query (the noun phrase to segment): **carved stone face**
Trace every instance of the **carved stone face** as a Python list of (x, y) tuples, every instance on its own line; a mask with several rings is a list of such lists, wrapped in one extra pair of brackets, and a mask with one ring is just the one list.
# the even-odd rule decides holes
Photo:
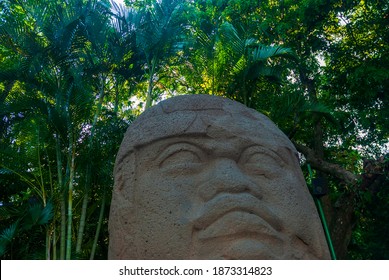
[(305, 184), (292, 144), (273, 123), (264, 116), (238, 103), (224, 98), (205, 95), (176, 97), (161, 103), (141, 116), (128, 130), (118, 155), (115, 171), (115, 185), (111, 210), (109, 259), (311, 259), (330, 258), (316, 209)]

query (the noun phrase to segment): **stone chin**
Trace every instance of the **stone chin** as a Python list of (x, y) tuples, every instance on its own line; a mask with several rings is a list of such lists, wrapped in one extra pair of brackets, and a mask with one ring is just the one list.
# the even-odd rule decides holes
[(276, 249), (271, 245), (259, 240), (255, 238), (251, 238), (247, 237), (243, 238), (236, 238), (231, 235), (231, 239), (227, 239), (221, 242), (216, 242), (219, 246), (215, 248), (215, 246), (212, 247), (208, 246), (207, 249), (200, 251), (198, 257), (194, 257), (194, 259), (213, 259), (218, 260), (222, 259), (231, 260), (250, 260), (248, 259), (256, 260), (265, 259), (274, 260), (282, 258), (282, 249)]

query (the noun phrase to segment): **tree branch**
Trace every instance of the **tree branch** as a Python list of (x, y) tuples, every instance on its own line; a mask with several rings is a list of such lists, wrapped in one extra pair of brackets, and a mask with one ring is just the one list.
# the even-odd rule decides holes
[(318, 158), (315, 153), (312, 149), (300, 144), (293, 142), (297, 150), (303, 154), (306, 158), (307, 162), (315, 169), (326, 173), (332, 175), (337, 178), (349, 185), (356, 185), (362, 178), (362, 177), (351, 172), (345, 169), (341, 166), (337, 164), (331, 163)]

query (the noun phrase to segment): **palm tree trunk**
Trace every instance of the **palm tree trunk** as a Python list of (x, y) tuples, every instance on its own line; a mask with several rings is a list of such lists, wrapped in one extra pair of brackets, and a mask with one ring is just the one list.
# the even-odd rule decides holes
[(69, 163), (70, 172), (69, 176), (68, 197), (67, 226), (66, 247), (66, 259), (69, 260), (71, 259), (72, 237), (72, 226), (73, 210), (72, 206), (73, 202), (73, 183), (75, 171), (75, 149), (73, 141), (73, 134), (74, 133), (70, 132), (69, 139), (69, 158), (70, 156)]
[[(76, 254), (79, 254), (81, 251), (82, 244), (84, 231), (85, 230), (86, 218), (87, 207), (89, 198), (89, 193), (87, 189), (85, 189), (82, 206), (80, 218), (79, 228), (77, 237), (76, 246)], [(89, 182), (87, 182), (85, 183), (89, 185)], [(91, 176), (87, 174), (86, 176)], [(86, 188), (89, 188), (87, 185)]]
[(103, 220), (104, 213), (105, 207), (106, 198), (105, 193), (102, 200), (101, 208), (100, 209), (99, 218), (96, 230), (94, 241), (92, 247), (90, 256), (90, 260), (93, 260), (95, 255), (97, 244), (99, 236), (101, 229), (101, 227)]
[[(86, 216), (87, 208), (89, 197), (89, 193), (91, 178), (92, 171), (92, 167), (90, 162), (88, 162), (86, 168), (86, 176), (85, 181), (84, 196), (82, 205), (82, 209), (80, 218), (79, 227), (76, 244), (76, 254), (81, 252), (82, 243), (86, 222)], [(106, 76), (102, 75), (100, 78), (100, 82), (99, 97), (97, 107), (92, 124), (90, 138), (89, 136), (88, 150), (87, 154), (89, 155), (91, 153), (94, 140), (96, 125), (101, 112), (103, 102), (105, 95), (105, 89), (104, 91), (106, 80)]]
[(56, 238), (57, 238), (56, 234), (55, 221), (53, 223), (53, 227), (52, 231), (53, 229), (52, 245), (53, 250), (52, 254), (52, 258), (53, 260), (57, 260), (57, 242)]
[(37, 151), (38, 167), (40, 176), (40, 180), (41, 196), (43, 203), (44, 207), (45, 207), (47, 202), (46, 195), (45, 185), (43, 176), (41, 160), (40, 149), (40, 140), (39, 129), (36, 130), (37, 136)]
[(45, 256), (46, 260), (50, 260), (51, 256), (50, 257), (51, 244), (50, 231), (49, 226), (46, 230), (46, 251)]
[(148, 86), (148, 90), (146, 100), (145, 110), (146, 109), (152, 106), (152, 93), (154, 85), (153, 78), (154, 78), (155, 70), (157, 62), (157, 58), (156, 57), (153, 57), (152, 61), (151, 59), (151, 69), (149, 74), (150, 74)]
[[(56, 147), (57, 167), (58, 185), (60, 196), (59, 195), (60, 201), (61, 220), (60, 229), (60, 258), (61, 260), (65, 259), (66, 236), (66, 205), (64, 197), (63, 187), (62, 166), (61, 146), (60, 141), (59, 135), (55, 136), (56, 143)], [(55, 233), (55, 228), (54, 231)]]
[(61, 198), (61, 224), (60, 243), (60, 259), (63, 260), (65, 259), (66, 255), (66, 202), (64, 196), (66, 195), (63, 193), (62, 192), (60, 196)]
[(119, 102), (119, 77), (116, 77), (115, 80), (115, 95), (114, 112), (116, 116), (118, 112)]

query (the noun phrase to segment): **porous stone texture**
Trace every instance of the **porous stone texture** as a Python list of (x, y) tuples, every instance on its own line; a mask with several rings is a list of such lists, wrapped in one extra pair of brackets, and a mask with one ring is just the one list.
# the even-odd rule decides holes
[(115, 181), (109, 223), (109, 259), (330, 259), (329, 253), (322, 227), (314, 203), (305, 183), (298, 161), (296, 150), (287, 137), (265, 116), (237, 102), (221, 97), (206, 95), (185, 95), (170, 98), (147, 110), (132, 123), (126, 133), (117, 156), (114, 173)]

